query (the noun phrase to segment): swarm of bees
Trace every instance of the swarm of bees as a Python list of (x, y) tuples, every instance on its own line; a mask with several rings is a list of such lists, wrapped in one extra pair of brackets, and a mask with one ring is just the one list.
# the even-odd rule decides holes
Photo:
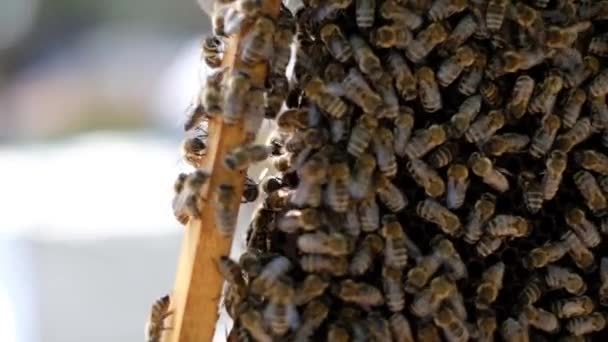
[[(264, 181), (259, 194), (265, 197), (248, 230), (247, 249), (239, 260), (223, 259), (221, 269), (229, 285), (223, 302), (235, 322), (231, 341), (469, 341), (583, 341), (608, 339), (608, 248), (603, 236), (608, 234), (608, 70), (602, 67), (608, 56), (608, 1), (544, 0), (307, 0), (293, 14), (283, 5), (279, 19), (271, 20), (260, 12), (261, 0), (216, 1), (215, 34), (203, 42), (204, 58), (211, 68), (220, 65), (222, 40), (245, 22), (254, 28), (239, 51), (245, 63), (267, 63), (270, 71), (266, 89), (254, 89), (244, 73), (212, 74), (189, 123), (220, 114), (228, 124), (241, 119), (252, 138), (264, 117), (276, 120), (278, 128), (265, 146), (253, 145), (251, 139), (226, 157), (225, 166), (240, 170), (269, 157), (280, 175)], [(200, 204), (195, 195), (204, 175), (199, 171), (179, 177), (175, 193), (186, 192), (175, 212), (181, 223), (197, 215)], [(219, 216), (233, 232), (235, 208), (219, 205), (224, 211)], [(295, 45), (293, 74), (285, 75), (288, 44)], [(189, 141), (189, 159), (196, 161), (201, 143)]]

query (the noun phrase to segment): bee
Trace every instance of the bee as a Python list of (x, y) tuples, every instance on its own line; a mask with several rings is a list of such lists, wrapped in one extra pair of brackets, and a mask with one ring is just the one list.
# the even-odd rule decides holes
[(427, 67), (421, 67), (416, 72), (416, 77), (418, 81), (418, 95), (423, 108), (425, 112), (434, 113), (442, 108), (442, 103), (441, 94), (435, 78), (435, 74), (431, 68)]
[(497, 321), (495, 314), (490, 313), (486, 313), (478, 316), (476, 321), (476, 325), (478, 336), (478, 341), (483, 342), (487, 342), (494, 341), (494, 335), (496, 331), (498, 326)]
[(387, 319), (383, 317), (383, 314), (377, 311), (372, 311), (374, 312), (369, 313), (366, 319), (367, 327), (369, 329), (371, 337), (375, 340), (380, 341), (388, 341), (392, 339), (389, 323)]
[[(599, 61), (596, 57), (592, 56), (585, 56), (583, 59), (583, 67), (581, 71), (574, 74), (573, 78), (566, 78), (567, 85), (571, 88), (575, 88), (579, 86), (591, 77), (597, 74), (600, 70), (601, 65)], [(591, 51), (588, 52), (591, 53)]]
[(597, 213), (603, 211), (607, 208), (608, 204), (604, 195), (595, 178), (592, 174), (586, 171), (578, 171), (573, 177), (574, 183), (577, 188), (585, 200), (586, 205), (592, 212)]
[(196, 128), (200, 125), (206, 123), (207, 116), (206, 109), (200, 100), (201, 99), (197, 99), (193, 103), (189, 105), (186, 111), (186, 119), (183, 126), (184, 131), (187, 132)]
[(225, 86), (223, 109), (223, 120), (228, 124), (234, 124), (242, 118), (245, 108), (245, 99), (252, 86), (250, 77), (243, 73), (237, 72), (227, 79)]
[(281, 211), (288, 203), (292, 192), (285, 189), (280, 189), (269, 194), (266, 198), (263, 205), (264, 209), (276, 212), (277, 211)]
[(206, 134), (190, 137), (186, 138), (181, 144), (182, 154), (185, 160), (192, 166), (198, 168), (202, 167), (203, 158), (206, 154), (207, 150), (206, 138), (207, 140)]
[(269, 157), (271, 151), (269, 147), (264, 145), (250, 145), (248, 146), (238, 147), (234, 149), (227, 154), (224, 159), (224, 164), (229, 170), (238, 171), (244, 170), (248, 168), (252, 163), (256, 163), (261, 162), (265, 160)]
[(519, 120), (526, 113), (528, 106), (530, 100), (532, 96), (535, 84), (534, 79), (527, 75), (520, 75), (516, 80), (512, 90), (511, 97), (506, 106), (506, 112), (511, 119), (515, 120)]
[(469, 175), (468, 168), (463, 164), (454, 163), (450, 165), (447, 171), (447, 175), (448, 179), (447, 184), (446, 204), (448, 209), (458, 209), (464, 204), (469, 183)]
[(419, 323), (417, 329), (417, 334), (416, 341), (423, 342), (441, 341), (441, 337), (438, 328), (430, 321), (424, 320)]
[(267, 291), (275, 286), (279, 280), (279, 278), (289, 271), (292, 267), (292, 263), (286, 257), (280, 256), (276, 256), (268, 262), (264, 267), (258, 277), (257, 277), (251, 282), (250, 287), (251, 292), (255, 294), (262, 294), (267, 293)]
[(350, 170), (347, 163), (343, 162), (331, 164), (328, 173), (327, 196), (327, 201), (329, 206), (333, 211), (342, 213), (347, 211), (350, 196), (348, 187), (350, 182)]
[(398, 24), (392, 24), (390, 25), (383, 25), (373, 30), (370, 34), (370, 42), (375, 46), (379, 48), (384, 48), (386, 49), (394, 47), (401, 49), (405, 49), (412, 40), (413, 38), (412, 34), (405, 25)]
[(598, 293), (599, 301), (600, 305), (604, 306), (608, 306), (608, 258), (605, 257), (601, 259), (599, 272), (600, 278), (600, 284), (598, 288)]
[(361, 224), (361, 230), (365, 232), (371, 232), (379, 229), (380, 223), (380, 210), (377, 202), (375, 196), (368, 196), (367, 198), (361, 201), (358, 205), (358, 210), (359, 220)]
[(549, 289), (564, 289), (569, 293), (578, 296), (586, 292), (587, 286), (585, 282), (581, 276), (566, 268), (553, 265), (547, 265), (547, 272), (545, 276), (545, 281)]
[(427, 317), (436, 312), (439, 308), (442, 302), (448, 298), (457, 290), (453, 282), (445, 277), (441, 276), (435, 278), (430, 282), (429, 286), (416, 294), (410, 306), (411, 312), (416, 316), (422, 318)]
[(438, 169), (442, 168), (450, 164), (455, 158), (458, 155), (460, 148), (458, 143), (451, 141), (449, 141), (432, 151), (427, 159), (428, 164), (432, 166), (433, 168)]
[(495, 168), (493, 164), (489, 158), (483, 156), (477, 152), (471, 154), (469, 161), (469, 165), (473, 173), (479, 177), (481, 177), (484, 183), (485, 183), (497, 191), (502, 193), (510, 189), (509, 183), (505, 175)]
[(486, 230), (491, 236), (504, 238), (513, 237), (522, 237), (528, 235), (530, 228), (529, 224), (525, 218), (518, 216), (500, 214), (495, 216), (487, 223)]
[(385, 253), (385, 260), (384, 264), (388, 267), (398, 269), (402, 269), (407, 265), (408, 255), (404, 231), (396, 216), (392, 214), (382, 216), (382, 235), (385, 240), (384, 255)]
[(447, 31), (443, 24), (439, 22), (436, 22), (429, 25), (418, 33), (415, 38), (408, 46), (405, 53), (406, 57), (411, 61), (415, 63), (419, 63), (439, 44), (446, 40), (448, 35)]
[(287, 67), (291, 58), (291, 47), (296, 29), (294, 18), (289, 10), (282, 10), (278, 19), (277, 25), (273, 39), (273, 44), (274, 54), (271, 61), (271, 72), (278, 75), (285, 75)]
[(169, 316), (173, 314), (173, 312), (169, 310), (170, 303), (170, 299), (169, 295), (166, 295), (155, 301), (151, 308), (151, 310), (146, 326), (146, 342), (160, 342), (164, 331), (170, 329), (164, 326), (164, 320)]
[(405, 154), (411, 159), (419, 159), (436, 147), (444, 143), (447, 139), (447, 134), (445, 128), (439, 125), (431, 125), (430, 127), (414, 132), (405, 149)]
[(327, 255), (322, 255), (308, 254), (300, 257), (300, 265), (302, 269), (306, 272), (311, 273), (316, 273), (327, 274), (335, 276), (342, 276), (346, 274), (348, 270), (348, 260), (344, 257), (335, 257)]
[(430, 279), (437, 271), (443, 262), (437, 253), (434, 252), (419, 259), (417, 265), (408, 271), (407, 276), (406, 274), (405, 290), (411, 293), (416, 293), (426, 285)]
[(294, 290), (290, 283), (283, 281), (278, 281), (276, 285), (271, 288), (268, 295), (268, 304), (264, 311), (264, 317), (267, 325), (275, 336), (284, 336), (290, 328), (294, 328), (298, 325), (299, 321), (298, 313), (294, 301)]
[(216, 194), (216, 218), (218, 230), (224, 237), (232, 236), (236, 227), (237, 219), (237, 213), (235, 210), (234, 205), (237, 195), (234, 186), (229, 184), (220, 184)]
[(441, 50), (443, 52), (445, 52), (441, 54), (448, 54), (452, 51), (464, 44), (475, 32), (478, 26), (477, 22), (472, 14), (467, 14), (459, 20), (442, 45)]
[(597, 246), (601, 241), (601, 237), (597, 228), (594, 223), (593, 223), (587, 219), (584, 211), (580, 209), (576, 208), (572, 208), (567, 211), (565, 216), (565, 220), (568, 225), (587, 247), (592, 248)]
[(373, 81), (377, 80), (382, 75), (383, 71), (382, 66), (380, 60), (369, 46), (364, 39), (356, 35), (352, 35), (349, 39), (353, 52), (354, 58), (361, 72), (369, 77)]
[(294, 301), (295, 305), (299, 306), (304, 305), (321, 296), (329, 286), (329, 281), (318, 275), (314, 274), (310, 274), (306, 276), (306, 277), (296, 289), (294, 296)]
[(522, 191), (523, 201), (529, 213), (535, 214), (539, 212), (543, 205), (544, 197), (540, 183), (536, 181), (535, 175), (531, 172), (527, 171), (523, 171), (518, 178), (518, 182)]
[(396, 186), (394, 185), (392, 181), (383, 176), (378, 176), (376, 184), (376, 191), (379, 199), (384, 205), (388, 209), (392, 212), (396, 213), (402, 211), (409, 203), (409, 201), (405, 194)]
[(524, 307), (536, 303), (542, 296), (546, 290), (546, 285), (543, 278), (537, 273), (535, 273), (529, 277), (524, 284), (524, 286), (520, 292), (518, 296), (518, 302), (520, 306)]
[(448, 127), (448, 135), (452, 138), (460, 138), (469, 128), (471, 123), (477, 116), (481, 108), (482, 101), (481, 96), (477, 95), (466, 98), (459, 107), (458, 111), (451, 117), (449, 126)]
[(344, 79), (341, 84), (345, 97), (362, 109), (364, 113), (375, 115), (375, 112), (380, 108), (383, 103), (382, 98), (376, 92), (372, 90), (362, 74), (355, 68), (351, 68)]
[(387, 0), (389, 1), (384, 1), (379, 10), (380, 15), (383, 19), (390, 20), (396, 23), (404, 25), (411, 30), (417, 30), (423, 24), (424, 20), (420, 15), (413, 11), (408, 8), (400, 5), (404, 4), (398, 0)]
[[(210, 176), (210, 175), (207, 171), (197, 170), (186, 177), (184, 185), (189, 190), (188, 194), (185, 198), (185, 213), (180, 208), (178, 198), (174, 199), (174, 212), (179, 221), (183, 224), (187, 223), (189, 217), (200, 218), (201, 216), (198, 200), (199, 200), (199, 195), (204, 184), (205, 185)], [(175, 185), (176, 189), (181, 186), (179, 184), (183, 176), (180, 175)]]
[(486, 115), (482, 116), (478, 118), (473, 122), (465, 133), (465, 139), (471, 143), (484, 142), (496, 133), (500, 129), (504, 126), (505, 122), (505, 118), (503, 113), (498, 110), (492, 110)]
[(274, 22), (271, 18), (263, 16), (259, 16), (256, 20), (252, 29), (246, 36), (243, 41), (240, 56), (243, 62), (250, 65), (258, 63), (269, 59), (272, 52), (274, 34), (276, 29), (276, 26)]
[(524, 260), (524, 266), (530, 269), (535, 268), (542, 268), (549, 264), (557, 261), (561, 259), (569, 250), (569, 246), (565, 243), (561, 241), (545, 243), (543, 246), (537, 247), (531, 250)]
[(502, 323), (500, 331), (501, 335), (505, 341), (514, 342), (529, 342), (529, 334), (527, 325), (523, 324), (517, 320), (513, 318), (508, 318)]
[(246, 295), (245, 290), (246, 283), (243, 274), (242, 270), (239, 264), (233, 260), (226, 256), (222, 256), (217, 263), (219, 272), (228, 283), (236, 287), (237, 290), (242, 297)]
[(406, 152), (406, 148), (409, 142), (412, 133), (412, 129), (414, 125), (414, 114), (413, 110), (409, 107), (405, 106), (401, 106), (399, 109), (397, 118), (395, 118), (394, 123), (395, 125), (393, 135), (394, 139), (393, 148), (396, 155), (400, 157), (404, 157)]
[(594, 150), (583, 150), (575, 153), (575, 160), (577, 164), (584, 168), (598, 173), (604, 175), (608, 175), (608, 156)]
[(600, 312), (595, 312), (588, 315), (583, 316), (579, 317), (575, 317), (566, 323), (565, 328), (571, 333), (576, 336), (582, 336), (594, 333), (595, 332), (599, 332), (604, 330), (607, 324), (605, 315)]
[(570, 129), (573, 127), (579, 118), (583, 104), (584, 104), (587, 98), (586, 93), (582, 90), (577, 88), (570, 92), (563, 106), (561, 111), (562, 123), (563, 127)]
[(301, 207), (305, 205), (309, 205), (312, 207), (317, 207), (320, 205), (322, 193), (321, 190), (321, 184), (325, 182), (327, 175), (328, 160), (319, 154), (315, 154), (310, 158), (298, 169), (299, 183), (290, 199), (290, 202), (297, 207)]
[(393, 341), (398, 342), (414, 342), (415, 340), (413, 336), (412, 329), (410, 323), (403, 313), (398, 312), (394, 312), (389, 319), (389, 322), (393, 336)]
[(488, 4), (485, 17), (487, 29), (492, 32), (496, 32), (500, 30), (503, 24), (505, 17), (508, 5), (508, 1), (504, 0), (490, 0)]
[(604, 57), (608, 56), (608, 35), (604, 34), (599, 34), (601, 35), (596, 35), (592, 37), (589, 43), (588, 48), (588, 52), (592, 54), (597, 56)]
[(318, 77), (313, 77), (305, 83), (304, 90), (309, 99), (315, 103), (320, 109), (328, 114), (332, 117), (338, 119), (344, 116), (348, 110), (347, 104), (338, 96), (330, 92), (325, 83)]
[(346, 76), (346, 70), (344, 66), (340, 63), (330, 62), (325, 68), (323, 74), (323, 80), (329, 84), (339, 84)]
[(304, 253), (315, 254), (325, 254), (335, 256), (340, 256), (348, 254), (350, 251), (350, 244), (346, 236), (340, 233), (333, 233), (329, 234), (322, 232), (316, 232), (312, 233), (298, 235), (297, 242), (298, 249)]
[(593, 265), (595, 261), (594, 255), (587, 247), (572, 231), (567, 231), (562, 237), (562, 239), (568, 248), (568, 252), (570, 256), (575, 263), (578, 267), (584, 270), (590, 269)]
[(550, 152), (545, 164), (546, 170), (541, 184), (545, 200), (548, 201), (554, 198), (558, 190), (562, 180), (564, 171), (565, 171), (567, 164), (567, 153), (558, 150)]
[(355, 9), (355, 19), (358, 27), (363, 30), (367, 29), (372, 27), (374, 23), (376, 2), (375, 0), (358, 0), (354, 3), (356, 4)]
[(563, 86), (563, 79), (558, 75), (551, 75), (546, 77), (540, 85), (537, 85), (537, 90), (530, 101), (528, 109), (531, 113), (540, 113), (546, 115), (551, 114), (555, 105), (558, 93), (560, 92)]
[(289, 133), (293, 133), (297, 130), (303, 130), (309, 128), (309, 111), (305, 109), (288, 109), (278, 114), (276, 121), (278, 127), (280, 131)]
[(482, 229), (486, 222), (494, 215), (496, 203), (496, 197), (489, 193), (483, 193), (475, 203), (468, 216), (464, 229), (464, 238), (465, 242), (472, 244), (476, 243), (480, 239), (483, 232)]
[(547, 153), (550, 149), (554, 142), (556, 138), (557, 132), (561, 126), (561, 121), (557, 115), (550, 114), (542, 118), (541, 125), (534, 134), (530, 145), (529, 152), (534, 158), (539, 158)]
[(438, 327), (442, 329), (447, 341), (460, 342), (468, 341), (470, 337), (470, 334), (468, 329), (464, 322), (459, 318), (451, 308), (447, 307), (444, 307), (435, 314), (434, 318), (434, 322)]
[(268, 76), (267, 83), (267, 90), (265, 94), (265, 118), (271, 119), (275, 119), (280, 110), (284, 103), (286, 98), (289, 94), (289, 85), (285, 75), (272, 74)]
[(490, 255), (494, 253), (501, 247), (503, 242), (503, 238), (486, 235), (479, 240), (475, 248), (477, 253), (480, 257), (485, 258)]
[(202, 55), (203, 59), (208, 66), (212, 68), (219, 68), (222, 62), (224, 46), (223, 41), (219, 37), (214, 35), (210, 35), (203, 39), (202, 46)]
[(294, 340), (297, 341), (308, 341), (321, 325), (327, 318), (329, 314), (329, 308), (323, 301), (319, 300), (312, 300), (304, 309), (302, 316), (302, 321), (299, 328), (296, 332)]
[(270, 342), (274, 340), (269, 333), (265, 329), (264, 325), (264, 321), (261, 313), (252, 308), (249, 308), (243, 312), (239, 316), (239, 322), (243, 327), (255, 341), (264, 342)]
[(384, 249), (384, 242), (377, 234), (367, 234), (354, 253), (349, 266), (349, 273), (355, 276), (362, 275), (371, 267), (374, 257)]
[(485, 270), (481, 277), (482, 279), (476, 290), (475, 305), (477, 309), (487, 309), (496, 299), (503, 286), (503, 281), (505, 269), (505, 266), (503, 262), (498, 262)]
[(393, 78), (389, 73), (384, 73), (375, 83), (375, 88), (379, 93), (383, 101), (383, 105), (381, 106), (379, 116), (385, 118), (393, 119), (397, 117), (399, 112), (399, 100), (397, 94), (393, 85)]
[(343, 220), (343, 224), (344, 232), (354, 238), (357, 238), (361, 233), (361, 225), (358, 214), (357, 209), (357, 205), (351, 202), (348, 207), (347, 210), (341, 218)]
[(396, 176), (398, 167), (393, 147), (393, 143), (394, 139), (393, 134), (388, 128), (380, 127), (373, 138), (373, 149), (376, 156), (378, 168), (383, 175), (388, 178), (392, 178)]
[(588, 315), (593, 312), (595, 306), (592, 299), (587, 296), (579, 296), (577, 297), (572, 297), (555, 301), (551, 303), (551, 311), (560, 319), (566, 319), (575, 317)]
[(587, 116), (578, 120), (571, 129), (557, 137), (555, 143), (555, 148), (564, 152), (567, 153), (573, 148), (577, 145), (589, 138), (593, 132), (593, 128), (590, 120)]
[(482, 97), (483, 101), (487, 103), (490, 107), (494, 108), (498, 108), (502, 105), (503, 99), (502, 93), (500, 87), (494, 82), (486, 80), (480, 84), (479, 88), (479, 92)]
[(396, 89), (400, 97), (406, 101), (410, 101), (416, 98), (417, 94), (416, 79), (403, 56), (395, 51), (391, 51), (386, 58), (386, 66), (389, 73), (393, 76)]
[(453, 55), (447, 59), (444, 60), (439, 67), (439, 71), (437, 71), (437, 79), (442, 87), (446, 87), (454, 82), (466, 67), (467, 68), (475, 63), (475, 52), (470, 46), (463, 46), (458, 48), (457, 48)]
[(342, 300), (349, 303), (353, 303), (360, 306), (369, 308), (370, 307), (384, 305), (384, 298), (380, 290), (373, 286), (363, 282), (356, 282), (350, 279), (348, 279), (340, 282), (336, 295)]
[(408, 161), (406, 167), (413, 180), (420, 186), (425, 189), (426, 195), (435, 198), (444, 194), (445, 190), (445, 184), (443, 180), (436, 171), (423, 161), (419, 159), (413, 159)]
[(591, 123), (593, 128), (598, 131), (602, 131), (608, 127), (608, 106), (605, 100), (605, 96), (598, 97), (592, 97), (588, 99), (591, 115)]
[(370, 154), (364, 153), (356, 160), (354, 168), (354, 174), (349, 187), (350, 194), (353, 199), (358, 200), (365, 198), (368, 194), (371, 188), (373, 181), (373, 172), (376, 167), (376, 159)]
[(249, 108), (247, 113), (244, 117), (243, 129), (245, 133), (245, 143), (254, 143), (256, 136), (260, 129), (265, 115), (265, 97), (264, 90), (257, 88), (259, 89), (251, 89), (247, 94), (247, 101), (249, 104)]
[(346, 327), (345, 327), (341, 324), (336, 323), (332, 323), (329, 327), (328, 329), (327, 336), (327, 341), (342, 342), (346, 342), (350, 341), (350, 335)]
[[(204, 85), (199, 98), (200, 104), (202, 104), (204, 113), (199, 114), (190, 118), (187, 123), (187, 127), (191, 125), (196, 126), (208, 116), (215, 116), (225, 110), (232, 110), (240, 105), (237, 100), (232, 103), (227, 103), (225, 95), (226, 92), (237, 91), (241, 94), (246, 94), (250, 86), (247, 79), (244, 79), (241, 74), (239, 74), (227, 80), (228, 86), (232, 86), (232, 88), (228, 88), (224, 93), (225, 69), (220, 69), (208, 74), (204, 81)], [(202, 115), (201, 116), (199, 120), (198, 115)]]
[(475, 62), (466, 70), (464, 72), (460, 79), (458, 86), (458, 91), (463, 95), (467, 96), (471, 96), (475, 94), (478, 90), (482, 81), (486, 69), (487, 61), (487, 55), (482, 52), (477, 52)]
[(498, 157), (506, 153), (514, 153), (519, 152), (526, 148), (530, 141), (530, 138), (526, 135), (514, 133), (503, 133), (505, 134), (495, 135), (491, 137), (486, 141), (484, 143), (482, 147), (483, 152), (487, 155), (494, 156)]
[(435, 22), (448, 18), (457, 13), (464, 11), (468, 7), (467, 1), (459, 0), (435, 0), (429, 10), (428, 15), (429, 19)]
[(462, 227), (459, 217), (437, 202), (428, 198), (416, 205), (416, 212), (419, 217), (436, 225), (445, 233), (452, 236), (458, 234)]
[(564, 27), (555, 26), (551, 26), (546, 29), (545, 34), (545, 40), (544, 44), (550, 48), (567, 48), (571, 46), (577, 39), (579, 34), (587, 30), (591, 27), (591, 22), (587, 21), (581, 21), (572, 25)]
[(363, 154), (372, 140), (372, 136), (378, 125), (377, 119), (370, 115), (362, 115), (357, 122), (353, 128), (351, 135), (349, 139), (347, 149), (348, 153), (358, 158)]
[(468, 277), (467, 268), (457, 250), (455, 249), (453, 244), (448, 239), (442, 238), (435, 243), (434, 250), (437, 254), (442, 260), (446, 267), (450, 272), (449, 278), (456, 280), (463, 279)]
[(401, 269), (395, 268), (389, 266), (385, 266), (382, 271), (383, 287), (384, 294), (386, 298), (386, 304), (391, 312), (398, 312), (402, 311), (405, 305), (405, 296), (401, 280), (402, 276), (402, 272)]
[(543, 49), (537, 48), (530, 49), (514, 50), (505, 52), (502, 56), (502, 62), (503, 60), (502, 69), (502, 73), (514, 73), (521, 70), (528, 70), (538, 65), (544, 61), (547, 57), (547, 53)]
[(337, 60), (342, 63), (344, 63), (353, 57), (353, 52), (349, 42), (348, 41), (341, 30), (340, 27), (334, 24), (326, 24), (321, 28), (320, 35), (322, 41), (325, 45), (330, 54)]

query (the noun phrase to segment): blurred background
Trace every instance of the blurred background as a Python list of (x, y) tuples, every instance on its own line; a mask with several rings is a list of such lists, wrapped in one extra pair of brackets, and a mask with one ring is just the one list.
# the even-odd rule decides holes
[[(209, 29), (209, 21), (194, 0), (116, 0), (94, 1), (66, 0), (2, 0), (0, 11), (0, 342), (142, 341), (145, 322), (151, 302), (172, 289), (183, 228), (174, 220), (170, 207), (173, 179), (187, 167), (180, 158), (179, 147), (186, 108), (200, 87), (199, 40)], [(247, 206), (242, 212), (247, 216), (253, 206)]]

